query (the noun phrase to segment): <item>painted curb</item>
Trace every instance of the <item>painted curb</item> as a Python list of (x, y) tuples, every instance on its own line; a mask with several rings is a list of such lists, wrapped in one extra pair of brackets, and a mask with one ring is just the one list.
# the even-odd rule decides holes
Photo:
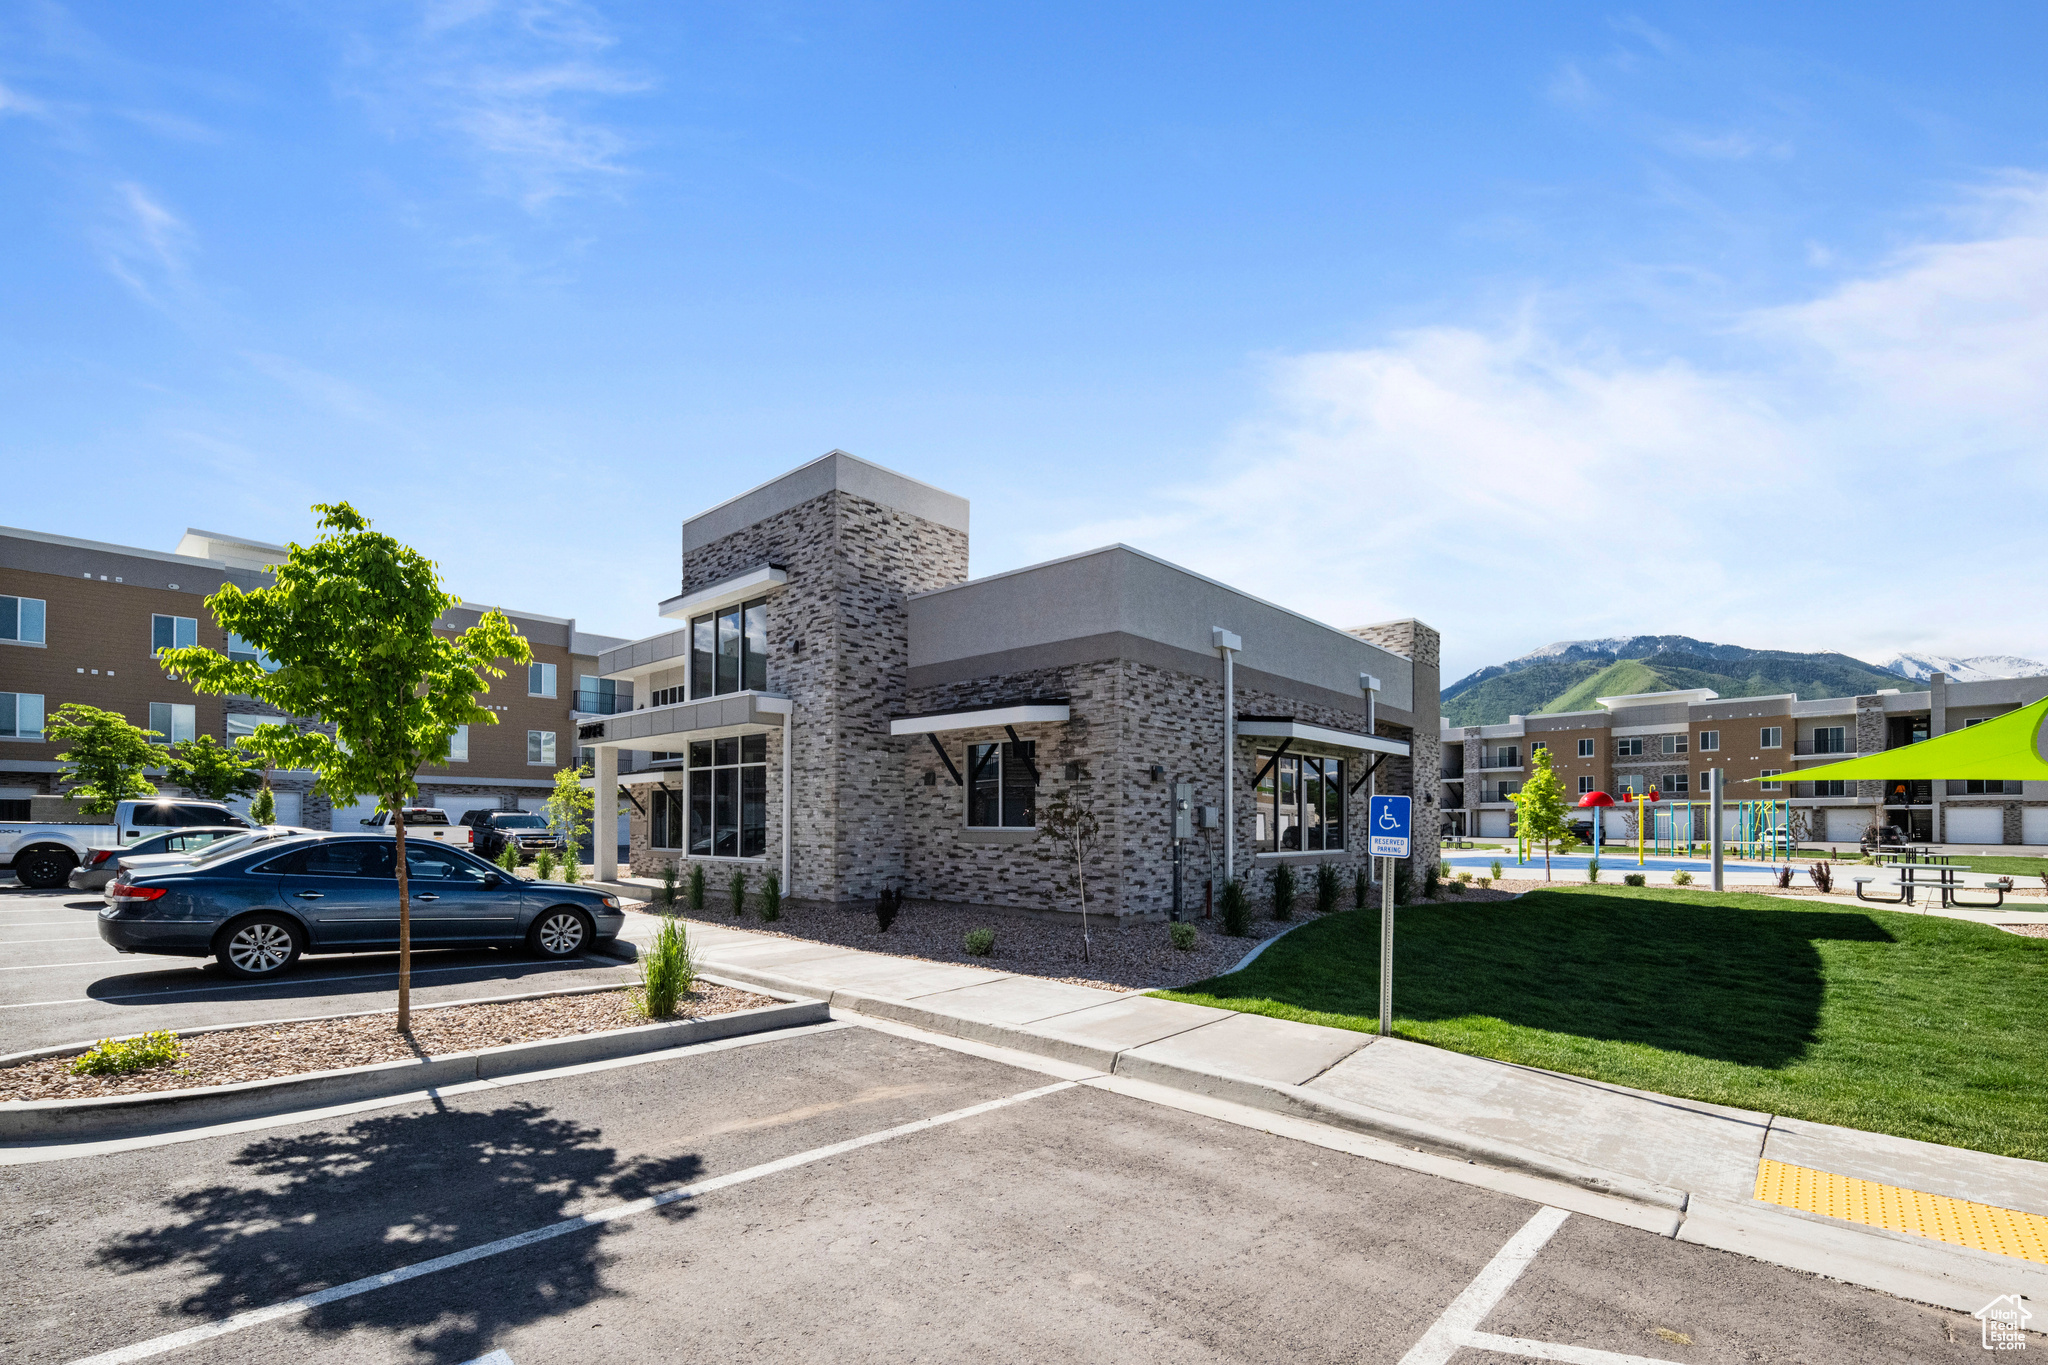
[(221, 1086), (79, 1100), (15, 1101), (0, 1103), (0, 1142), (17, 1143), (96, 1140), (181, 1127), (203, 1126), (393, 1095), (664, 1050), (770, 1030), (829, 1021), (828, 1003), (812, 997), (707, 1018), (652, 1023), (634, 1028), (506, 1045), (489, 1049)]

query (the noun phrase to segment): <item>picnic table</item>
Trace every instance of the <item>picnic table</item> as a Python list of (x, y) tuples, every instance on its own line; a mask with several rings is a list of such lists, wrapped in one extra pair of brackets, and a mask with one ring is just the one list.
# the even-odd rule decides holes
[[(1996, 909), (2002, 907), (2005, 894), (2012, 887), (2010, 878), (1988, 876), (1970, 887), (1965, 884), (1966, 869), (1949, 865), (1945, 857), (1941, 863), (1898, 862), (1887, 866), (1888, 877), (1875, 874), (1853, 878), (1857, 899), (1873, 903), (1915, 905), (1917, 892), (1924, 890), (1937, 893), (1942, 909), (1957, 908)], [(1956, 896), (1965, 889), (1994, 892), (1996, 899), (1989, 904), (1962, 902)], [(1889, 898), (1866, 895), (1866, 888), (1874, 883), (1897, 887), (1899, 894)]]

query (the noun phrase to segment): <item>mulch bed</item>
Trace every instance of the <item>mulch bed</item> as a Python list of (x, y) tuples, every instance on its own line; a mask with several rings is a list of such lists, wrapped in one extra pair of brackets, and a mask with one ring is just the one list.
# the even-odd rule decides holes
[[(80, 1099), (238, 1083), (632, 1027), (648, 1022), (635, 1011), (629, 990), (623, 989), (504, 1002), (415, 1009), (410, 1040), (394, 1031), (392, 1012), (343, 1019), (319, 1020), (200, 1034), (184, 1040), (186, 1055), (179, 1061), (122, 1076), (79, 1076), (69, 1070), (72, 1058), (49, 1058), (0, 1069), (0, 1100)], [(680, 1005), (678, 1017), (707, 1017), (777, 1003), (768, 997), (699, 980)]]

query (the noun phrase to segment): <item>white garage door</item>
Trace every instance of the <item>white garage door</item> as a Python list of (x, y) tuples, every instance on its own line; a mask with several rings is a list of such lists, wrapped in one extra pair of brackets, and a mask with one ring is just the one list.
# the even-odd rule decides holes
[(427, 804), (444, 811), (452, 824), (460, 824), (467, 811), (478, 809), (496, 811), (499, 807), (499, 799), (492, 797), (451, 796), (427, 798)]
[(1483, 837), (1493, 837), (1504, 838), (1509, 836), (1510, 813), (1503, 811), (1480, 811), (1480, 832)]
[(1835, 843), (1859, 842), (1871, 821), (1870, 811), (1863, 809), (1847, 809), (1833, 808), (1826, 811), (1826, 838)]
[(1944, 842), (1949, 844), (1996, 845), (2003, 843), (2003, 811), (1995, 807), (1950, 807), (1945, 810), (1946, 836)]
[(366, 833), (361, 821), (374, 817), (379, 801), (374, 797), (363, 797), (351, 806), (333, 808), (330, 828), (336, 833)]
[[(275, 824), (301, 826), (302, 797), (299, 792), (272, 792), (275, 805)], [(224, 803), (247, 819), (250, 813), (251, 797), (229, 797)]]
[(2033, 806), (2022, 808), (2022, 843), (2029, 845), (2048, 845), (2048, 807)]

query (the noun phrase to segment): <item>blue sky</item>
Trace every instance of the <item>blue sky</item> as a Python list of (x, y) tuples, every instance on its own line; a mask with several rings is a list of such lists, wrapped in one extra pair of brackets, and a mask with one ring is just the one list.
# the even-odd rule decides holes
[(2048, 654), (2040, 581), (2048, 424), (2048, 13), (2039, 6), (1016, 5), (70, 4), (0, 3), (0, 455), (8, 469), (0, 523), (169, 549), (187, 524), (281, 541), (309, 534), (311, 502), (347, 499), (442, 562), (454, 590), (637, 636), (676, 583), (680, 519), (835, 446), (971, 497), (977, 575), (1120, 539), (1342, 625), (1415, 613), (1446, 632), (1446, 678), (1559, 638), (1671, 631), (1762, 647)]

